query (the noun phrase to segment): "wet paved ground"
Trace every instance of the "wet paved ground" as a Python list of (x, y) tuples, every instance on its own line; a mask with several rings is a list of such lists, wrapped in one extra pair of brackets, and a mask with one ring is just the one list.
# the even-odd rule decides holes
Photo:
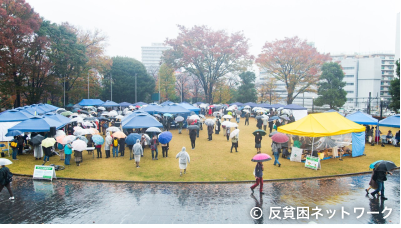
[[(400, 223), (400, 178), (399, 171), (395, 171), (393, 176), (389, 176), (385, 184), (385, 193), (389, 200), (383, 201), (366, 196), (365, 190), (371, 175), (362, 175), (349, 177), (299, 181), (275, 182), (264, 183), (264, 194), (261, 198), (257, 188), (254, 195), (250, 194), (251, 183), (247, 184), (143, 184), (92, 182), (59, 180), (52, 182), (34, 181), (30, 178), (22, 177), (15, 177), (12, 186), (16, 199), (13, 203), (8, 199), (9, 195), (5, 188), (0, 194), (0, 223), (91, 223), (102, 224), (139, 223), (143, 224), (154, 223), (168, 224), (173, 223), (216, 223), (229, 224), (233, 223), (248, 224), (256, 223), (275, 224), (303, 224), (310, 223), (339, 224)], [(263, 216), (259, 219), (253, 219), (250, 215), (250, 210), (255, 206), (263, 209)], [(303, 212), (301, 207), (306, 208), (309, 213), (309, 219), (297, 219), (297, 206), (299, 212)], [(317, 220), (312, 214), (317, 212), (316, 207), (321, 210)], [(278, 208), (278, 215), (282, 219), (272, 218)], [(345, 213), (342, 220), (342, 206)], [(387, 209), (392, 209), (390, 215)]]

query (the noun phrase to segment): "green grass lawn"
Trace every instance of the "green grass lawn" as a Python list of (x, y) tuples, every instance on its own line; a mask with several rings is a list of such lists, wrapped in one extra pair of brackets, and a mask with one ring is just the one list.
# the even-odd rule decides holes
[[(56, 173), (58, 177), (89, 179), (127, 180), (134, 181), (230, 181), (253, 180), (253, 170), (256, 164), (250, 160), (256, 153), (252, 132), (257, 129), (255, 119), (250, 119), (250, 126), (244, 126), (244, 118), (242, 118), (239, 125), (240, 132), (238, 153), (230, 153), (231, 141), (227, 141), (222, 132), (218, 135), (213, 134), (213, 140), (208, 142), (207, 130), (205, 126), (196, 142), (196, 148), (192, 151), (187, 129), (182, 131), (180, 135), (176, 129), (171, 130), (173, 137), (170, 146), (168, 158), (163, 158), (160, 145), (158, 148), (159, 152), (159, 160), (152, 160), (150, 148), (146, 148), (140, 163), (141, 168), (135, 168), (135, 160), (129, 160), (129, 150), (126, 146), (125, 156), (116, 158), (105, 158), (104, 148), (102, 148), (103, 159), (92, 158), (85, 150), (83, 154), (83, 162), (80, 166), (76, 166), (72, 155), (71, 165)], [(274, 159), (264, 163), (264, 179), (279, 179), (321, 176), (351, 173), (369, 171), (369, 164), (377, 160), (392, 160), (398, 167), (400, 163), (400, 148), (388, 145), (384, 147), (378, 145), (372, 146), (366, 144), (365, 152), (366, 156), (356, 157), (343, 157), (343, 161), (332, 159), (321, 161), (321, 170), (313, 170), (304, 168), (304, 163), (291, 162), (287, 159), (280, 158), (281, 167), (273, 166)], [(40, 165), (44, 162), (37, 160), (31, 155), (21, 155), (13, 164), (8, 166), (12, 173), (33, 175), (34, 165)], [(188, 166), (186, 174), (180, 178), (178, 160), (174, 158), (184, 145), (191, 158), (191, 162)], [(266, 153), (272, 156), (271, 146), (271, 139), (266, 135), (262, 141), (262, 153)], [(57, 156), (53, 156), (47, 164), (65, 165)], [(391, 128), (381, 127), (383, 134)], [(393, 134), (399, 130), (392, 128)]]

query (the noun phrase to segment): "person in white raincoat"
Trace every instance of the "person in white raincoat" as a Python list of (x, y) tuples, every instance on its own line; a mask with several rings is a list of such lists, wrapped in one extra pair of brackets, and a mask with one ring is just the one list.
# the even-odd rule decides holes
[(180, 176), (182, 176), (182, 172), (181, 169), (185, 170), (184, 171), (184, 174), (186, 174), (186, 172), (187, 164), (190, 163), (190, 157), (188, 153), (187, 154), (186, 149), (184, 146), (181, 151), (176, 155), (176, 159), (179, 158), (179, 164), (180, 172)]
[(141, 143), (140, 145), (140, 140), (138, 139), (137, 138), (136, 143), (133, 147), (133, 151), (134, 157), (136, 163), (136, 167), (139, 168), (140, 168), (139, 164), (141, 157), (142, 155), (143, 157), (143, 151)]
[(110, 156), (110, 147), (112, 144), (112, 137), (110, 136), (110, 132), (107, 132), (106, 135), (105, 144), (105, 148), (106, 158), (109, 158)]

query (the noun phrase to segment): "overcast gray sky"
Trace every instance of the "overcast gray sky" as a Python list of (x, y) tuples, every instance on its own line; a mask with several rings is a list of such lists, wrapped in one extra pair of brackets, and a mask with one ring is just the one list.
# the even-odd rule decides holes
[(295, 36), (314, 42), (317, 49), (321, 52), (336, 54), (343, 53), (386, 51), (395, 52), (395, 27), (396, 15), (400, 10), (400, 0), (394, 0), (250, 0), (246, 1), (230, 0), (203, 0), (199, 1), (183, 0), (26, 0), (41, 17), (56, 23), (67, 22), (82, 29), (88, 30), (101, 29), (108, 38), (107, 54), (111, 56), (119, 55), (131, 57), (141, 60), (141, 47), (163, 42), (167, 38), (175, 38), (178, 34), (177, 23), (189, 27), (196, 25), (206, 25), (215, 30), (224, 29), (229, 32), (243, 31), (246, 37), (250, 39), (251, 48), (250, 53), (256, 56), (260, 53), (265, 42)]

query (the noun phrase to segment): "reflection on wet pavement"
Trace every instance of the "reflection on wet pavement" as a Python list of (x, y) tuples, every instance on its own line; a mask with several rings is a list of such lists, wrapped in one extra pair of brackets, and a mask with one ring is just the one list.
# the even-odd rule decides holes
[[(265, 194), (261, 198), (257, 190), (253, 196), (250, 190), (251, 183), (245, 184), (151, 184), (117, 183), (56, 180), (54, 182), (34, 181), (30, 178), (24, 177), (15, 177), (12, 186), (16, 198), (14, 202), (8, 200), (8, 193), (5, 188), (0, 194), (0, 223), (95, 223), (99, 224), (139, 223), (143, 224), (152, 223), (168, 224), (173, 223), (236, 223), (245, 224), (254, 223), (277, 224), (300, 224), (313, 223), (336, 224), (369, 224), (400, 223), (400, 180), (399, 171), (395, 171), (385, 183), (385, 195), (390, 200), (383, 201), (367, 196), (365, 191), (370, 179), (371, 174), (347, 177), (296, 181), (274, 182), (268, 182), (263, 185)], [(249, 213), (254, 206), (262, 208), (263, 213), (261, 218), (253, 219)], [(305, 208), (310, 219), (301, 217), (306, 217)]]

